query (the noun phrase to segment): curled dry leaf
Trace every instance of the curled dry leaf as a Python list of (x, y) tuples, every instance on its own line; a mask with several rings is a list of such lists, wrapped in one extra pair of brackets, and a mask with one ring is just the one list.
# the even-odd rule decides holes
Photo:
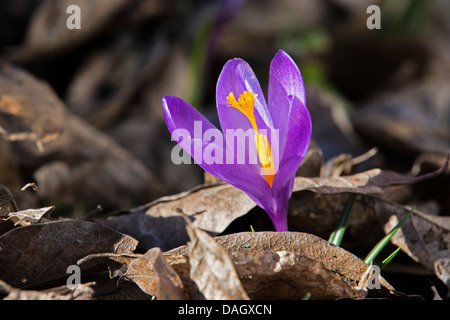
[(175, 300), (186, 299), (183, 285), (179, 277), (165, 259), (159, 248), (152, 248), (144, 254), (120, 254), (106, 253), (89, 255), (78, 261), (78, 263), (83, 269), (85, 273), (89, 272), (93, 273), (92, 269), (96, 270), (94, 273), (102, 272), (108, 268), (110, 278), (118, 278), (133, 281), (142, 291), (151, 296), (156, 296), (158, 300)]
[(92, 288), (88, 285), (80, 284), (70, 289), (66, 286), (45, 290), (40, 291), (28, 290), (23, 290), (15, 288), (0, 280), (0, 293), (7, 295), (3, 300), (88, 300), (92, 299), (94, 293)]
[(244, 286), (254, 299), (275, 299), (279, 297), (283, 299), (301, 299), (310, 294), (312, 299), (334, 299), (346, 297), (353, 298), (365, 298), (365, 293), (353, 289), (336, 273), (325, 268), (323, 264), (307, 257), (288, 251), (262, 251), (251, 255), (243, 252), (234, 252), (231, 254), (236, 264)]
[(6, 218), (0, 218), (0, 235), (3, 234), (17, 226), (25, 226), (37, 223), (42, 222), (48, 221), (47, 217), (48, 218), (51, 212), (53, 212), (54, 208), (53, 206), (47, 207), (36, 209), (30, 209), (14, 212), (9, 212)]
[[(426, 214), (419, 211), (415, 210), (412, 216), (407, 220), (399, 231), (394, 236), (391, 241), (398, 246), (412, 258), (429, 269), (434, 271), (436, 275), (444, 284), (449, 285), (450, 264), (448, 263), (450, 255), (450, 217), (446, 216), (435, 216)], [(396, 204), (374, 199), (375, 203), (374, 206), (381, 221), (385, 224), (384, 227), (385, 232), (389, 232), (403, 217), (409, 213), (409, 209)]]
[(68, 276), (66, 272), (68, 266), (76, 264), (78, 260), (90, 254), (106, 252), (121, 253), (131, 253), (136, 249), (137, 241), (130, 236), (122, 234), (96, 223), (71, 220), (63, 220), (36, 224), (13, 229), (0, 236), (0, 279), (17, 288), (29, 288), (57, 281), (65, 283)]
[(183, 283), (178, 275), (168, 263), (165, 258), (160, 249), (158, 249), (157, 256), (155, 260), (154, 267), (155, 271), (158, 273), (159, 279), (159, 292), (157, 296), (160, 300), (169, 300), (186, 299), (187, 296), (184, 290)]
[(58, 197), (70, 202), (77, 200), (90, 205), (101, 205), (105, 208), (127, 205), (131, 199), (147, 201), (162, 195), (162, 187), (145, 165), (111, 139), (68, 111), (50, 87), (19, 68), (6, 64), (0, 64), (0, 136), (4, 139), (0, 143), (1, 150), (12, 161), (18, 165), (26, 167), (34, 173), (35, 181), (39, 188), (39, 196), (46, 198)]
[[(158, 246), (164, 251), (185, 244), (188, 238), (185, 231), (186, 225), (181, 213), (190, 217), (193, 222), (193, 226), (204, 230), (213, 235), (217, 235), (225, 230), (233, 220), (244, 215), (257, 205), (243, 192), (227, 184), (218, 185), (207, 185), (195, 188), (189, 191), (168, 197), (164, 197), (146, 205), (130, 210), (125, 214), (113, 216), (100, 222), (114, 229), (132, 236), (139, 240), (141, 246), (147, 250), (152, 247)], [(383, 194), (383, 187), (400, 184), (410, 184), (434, 177), (443, 172), (446, 168), (442, 167), (436, 171), (420, 176), (415, 177), (379, 169), (375, 169), (352, 175), (339, 177), (317, 178), (295, 177), (293, 198), (295, 198), (295, 194), (304, 191), (311, 191), (318, 194), (343, 194), (347, 193), (370, 194)], [(335, 210), (333, 217), (337, 214)]]
[(152, 296), (144, 292), (139, 286), (124, 275), (127, 270), (127, 265), (134, 259), (138, 258), (139, 255), (124, 253), (125, 254), (108, 252), (106, 253), (98, 253), (90, 254), (76, 262), (80, 266), (82, 277), (95, 280), (95, 284), (91, 285), (94, 291), (94, 298), (100, 300), (150, 300)]
[(206, 232), (194, 227), (188, 222), (187, 229), (190, 239), (188, 246), (190, 271), (190, 277), (195, 283), (198, 289), (205, 298), (209, 300), (248, 300), (249, 298), (240, 281), (232, 261), (224, 249), (210, 237)]
[(338, 193), (349, 192), (361, 194), (382, 194), (384, 187), (403, 184), (412, 184), (435, 177), (445, 172), (448, 164), (448, 158), (444, 166), (430, 173), (419, 176), (412, 176), (403, 174), (388, 170), (374, 169), (348, 176), (334, 176), (326, 178), (313, 178), (311, 179), (299, 177), (296, 178), (294, 184), (294, 192), (299, 191), (307, 190), (319, 193)]
[(49, 217), (49, 214), (54, 211), (55, 206), (45, 207), (37, 209), (30, 209), (14, 212), (9, 213), (7, 219), (0, 219), (0, 224), (2, 220), (14, 222), (14, 226), (20, 225), (21, 226), (25, 226), (40, 222), (43, 217), (45, 216)]
[(124, 276), (134, 281), (143, 291), (156, 297), (160, 300), (175, 300), (186, 299), (182, 282), (179, 277), (165, 259), (160, 249), (158, 248), (152, 248), (143, 255), (131, 261), (128, 266), (128, 270), (125, 272)]
[[(402, 296), (388, 283), (380, 276), (380, 288), (367, 291), (361, 291), (356, 288), (360, 280), (368, 267), (363, 261), (347, 251), (311, 234), (292, 232), (250, 232), (246, 233), (239, 233), (213, 238), (230, 256), (243, 286), (251, 299), (302, 299), (309, 293), (313, 299), (362, 298), (367, 296), (372, 297), (387, 297), (394, 298)], [(194, 288), (189, 285), (190, 279), (186, 277), (191, 257), (191, 252), (188, 246), (182, 246), (165, 253), (170, 264), (179, 273), (187, 288)], [(180, 254), (186, 256), (187, 260), (179, 259)]]
[[(448, 160), (448, 155), (431, 154), (423, 153), (418, 156), (415, 160), (413, 166), (411, 170), (412, 173), (417, 175), (424, 171), (426, 172), (431, 169), (433, 171), (437, 169), (445, 166), (445, 164)], [(446, 173), (450, 175), (450, 166), (448, 166)]]

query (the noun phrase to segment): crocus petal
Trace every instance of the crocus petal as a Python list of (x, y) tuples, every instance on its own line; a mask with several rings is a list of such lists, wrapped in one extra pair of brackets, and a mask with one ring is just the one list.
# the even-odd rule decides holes
[[(270, 196), (271, 190), (265, 179), (246, 164), (230, 163), (226, 163), (226, 155), (225, 142), (223, 136), (218, 129), (197, 110), (184, 100), (177, 97), (169, 96), (163, 97), (163, 113), (170, 133), (173, 134), (178, 130), (186, 130), (189, 134), (186, 138), (184, 135), (182, 140), (176, 138), (178, 143), (198, 164), (202, 169), (210, 173), (218, 178), (243, 191), (253, 199), (256, 204), (265, 209), (271, 209), (273, 206), (273, 202)], [(212, 143), (218, 148), (222, 147), (223, 161), (219, 162), (207, 163), (203, 157), (205, 150)], [(211, 142), (202, 140), (207, 130), (216, 130), (219, 134), (215, 137), (219, 140)], [(200, 122), (201, 126), (194, 127), (194, 124)]]
[(238, 110), (228, 105), (227, 97), (232, 91), (236, 99), (245, 91), (251, 92), (256, 95), (255, 104), (255, 117), (258, 128), (264, 129), (273, 128), (272, 122), (261, 87), (253, 71), (247, 62), (241, 59), (236, 58), (228, 61), (224, 66), (217, 82), (216, 95), (217, 110), (223, 133), (225, 134), (227, 129), (232, 129), (241, 128), (245, 131), (252, 128), (248, 119)]
[(291, 102), (290, 113), (288, 116), (289, 121), (287, 128), (287, 139), (286, 143), (277, 174), (275, 175), (272, 187), (274, 197), (279, 207), (283, 204), (287, 203), (292, 191), (294, 181), (296, 172), (305, 156), (310, 144), (311, 134), (312, 128), (310, 115), (308, 111), (301, 101), (296, 97), (291, 97)]
[(197, 110), (180, 98), (172, 96), (165, 96), (163, 99), (163, 112), (168, 129), (179, 145), (199, 164), (203, 162), (204, 149), (209, 143), (202, 140), (206, 131), (215, 132), (218, 139), (218, 141), (213, 141), (223, 149), (223, 136), (219, 130)]
[(287, 134), (288, 127), (287, 122), (290, 118), (292, 102), (292, 97), (294, 96), (298, 98), (304, 106), (306, 105), (305, 90), (303, 80), (299, 69), (296, 64), (288, 54), (282, 50), (279, 50), (271, 62), (269, 76), (268, 99), (268, 107), (275, 128), (279, 129), (279, 146), (280, 154), (283, 154), (286, 141), (288, 139)]

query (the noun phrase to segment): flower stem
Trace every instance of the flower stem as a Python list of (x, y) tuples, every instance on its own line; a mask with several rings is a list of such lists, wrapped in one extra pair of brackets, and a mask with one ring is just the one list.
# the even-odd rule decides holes
[(276, 232), (284, 232), (288, 231), (288, 224), (287, 217), (287, 213), (283, 213), (275, 216), (275, 219), (272, 219), (275, 229)]

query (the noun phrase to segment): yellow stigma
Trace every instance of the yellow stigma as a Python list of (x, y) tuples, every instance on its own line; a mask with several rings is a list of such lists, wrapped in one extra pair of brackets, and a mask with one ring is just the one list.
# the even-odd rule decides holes
[(255, 139), (259, 158), (265, 178), (269, 185), (272, 187), (272, 183), (275, 175), (275, 171), (273, 161), (272, 153), (271, 149), (270, 144), (266, 135), (260, 134), (257, 132), (255, 136)]
[(275, 173), (271, 148), (267, 136), (259, 133), (255, 118), (254, 109), (254, 105), (255, 99), (257, 95), (250, 92), (246, 91), (241, 94), (237, 101), (232, 91), (227, 97), (227, 101), (229, 106), (235, 108), (243, 113), (247, 117), (251, 124), (255, 132), (255, 141), (257, 149), (258, 155), (265, 178), (268, 184), (272, 187), (272, 185)]

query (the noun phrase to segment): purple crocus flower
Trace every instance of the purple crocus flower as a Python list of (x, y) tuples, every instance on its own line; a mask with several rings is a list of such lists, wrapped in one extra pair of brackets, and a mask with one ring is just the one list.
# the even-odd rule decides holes
[[(286, 52), (279, 50), (270, 64), (268, 99), (267, 104), (258, 81), (250, 66), (242, 59), (231, 59), (225, 65), (219, 77), (216, 90), (217, 109), (222, 130), (220, 131), (198, 111), (182, 99), (172, 96), (164, 96), (163, 101), (163, 110), (166, 123), (172, 136), (185, 151), (206, 171), (244, 192), (269, 214), (276, 231), (288, 231), (287, 216), (288, 203), (292, 192), (296, 172), (308, 149), (311, 135), (311, 119), (305, 104), (305, 91), (301, 74), (296, 64)], [(243, 150), (249, 157), (242, 157)]]

